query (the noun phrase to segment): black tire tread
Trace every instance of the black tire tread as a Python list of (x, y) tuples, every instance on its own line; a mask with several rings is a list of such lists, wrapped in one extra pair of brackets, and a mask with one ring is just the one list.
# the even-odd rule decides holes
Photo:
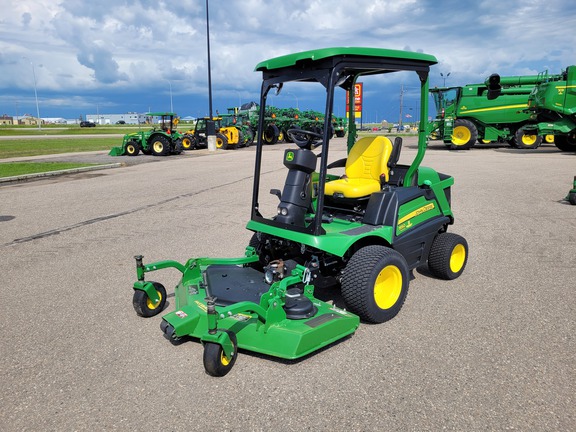
[(369, 298), (373, 295), (373, 283), (371, 283), (372, 274), (375, 268), (382, 259), (392, 255), (396, 255), (404, 259), (398, 252), (388, 247), (377, 245), (371, 245), (359, 249), (351, 258), (346, 266), (345, 271), (342, 277), (341, 286), (342, 296), (348, 309), (359, 316), (364, 321), (375, 323), (379, 323), (387, 321), (395, 316), (401, 308), (405, 300), (407, 294), (409, 281), (408, 268), (407, 263), (405, 267), (406, 288), (404, 293), (392, 309), (395, 311), (384, 317), (379, 314), (377, 315), (371, 311)]
[[(460, 276), (466, 266), (468, 258), (468, 246), (466, 240), (461, 236), (457, 234), (444, 232), (437, 235), (432, 244), (428, 258), (428, 267), (433, 276), (446, 280), (452, 280)], [(466, 255), (464, 265), (458, 273), (453, 273), (450, 267), (450, 259), (452, 251), (457, 244), (464, 244), (466, 251)]]

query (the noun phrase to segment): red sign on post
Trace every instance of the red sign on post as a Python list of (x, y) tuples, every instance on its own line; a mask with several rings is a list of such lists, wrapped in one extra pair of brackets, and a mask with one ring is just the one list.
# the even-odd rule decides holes
[[(362, 118), (362, 111), (363, 89), (363, 83), (356, 83), (354, 89), (355, 94), (354, 95), (354, 108), (355, 118)], [(346, 95), (346, 117), (349, 117), (349, 93), (347, 90)]]

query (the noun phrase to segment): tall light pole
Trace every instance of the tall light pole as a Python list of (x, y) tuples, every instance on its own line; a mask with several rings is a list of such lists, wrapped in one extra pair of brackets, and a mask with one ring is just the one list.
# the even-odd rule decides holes
[(443, 79), (443, 87), (446, 87), (446, 80), (451, 73), (450, 72), (446, 74), (446, 77), (441, 71), (440, 75)]
[(299, 101), (298, 97), (294, 94), (290, 92), (287, 92), (287, 94), (292, 95), (296, 100), (296, 108), (299, 112)]
[(37, 91), (37, 85), (35, 73), (35, 68), (33, 62), (27, 57), (22, 57), (30, 62), (32, 68), (33, 76), (34, 88), (35, 98), (37, 113), (37, 120), (38, 128), (40, 131), (41, 127), (41, 122), (40, 115), (38, 98)]
[(171, 81), (169, 80), (165, 80), (169, 83), (170, 97), (170, 112), (173, 113), (173, 105), (172, 90)]
[(206, 18), (207, 40), (207, 57), (208, 79), (209, 103), (209, 119), (206, 123), (206, 127), (207, 145), (209, 151), (216, 151), (216, 139), (215, 124), (213, 120), (212, 99), (211, 69), (210, 50), (209, 23), (209, 7), (208, 0), (206, 0)]

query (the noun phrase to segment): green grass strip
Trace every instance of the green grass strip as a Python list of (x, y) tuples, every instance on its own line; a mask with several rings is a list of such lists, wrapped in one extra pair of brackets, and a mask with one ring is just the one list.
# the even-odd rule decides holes
[(48, 172), (85, 167), (101, 165), (99, 164), (78, 163), (66, 162), (14, 162), (12, 163), (0, 163), (0, 178)]
[(28, 156), (34, 156), (54, 154), (92, 151), (109, 150), (114, 146), (121, 146), (122, 142), (122, 138), (107, 137), (104, 136), (96, 138), (57, 138), (35, 139), (6, 139), (0, 140), (0, 159)]

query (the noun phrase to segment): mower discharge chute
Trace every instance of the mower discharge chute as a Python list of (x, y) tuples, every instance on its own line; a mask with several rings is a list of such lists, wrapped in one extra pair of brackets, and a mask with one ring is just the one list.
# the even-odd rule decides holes
[[(453, 178), (421, 165), (426, 149), (426, 127), (420, 125), (417, 154), (410, 165), (400, 165), (401, 137), (392, 141), (383, 136), (372, 136), (355, 141), (354, 88), (357, 79), (402, 71), (415, 72), (420, 85), (420, 119), (428, 119), (428, 74), (436, 59), (426, 54), (383, 49), (346, 47), (322, 49), (284, 56), (262, 62), (255, 68), (263, 74), (261, 93), (251, 217), (246, 227), (254, 233), (242, 258), (193, 258), (184, 263), (166, 261), (144, 264), (141, 256), (136, 256), (138, 281), (134, 284), (133, 306), (139, 315), (147, 317), (160, 313), (164, 309), (167, 292), (161, 284), (144, 280), (147, 273), (173, 267), (183, 274), (175, 290), (175, 310), (163, 316), (161, 327), (166, 337), (173, 340), (191, 336), (204, 342), (204, 367), (210, 375), (222, 376), (229, 372), (237, 358), (238, 348), (287, 359), (300, 358), (355, 332), (360, 322), (383, 323), (397, 315), (405, 301), (413, 269), (426, 263), (431, 274), (442, 279), (456, 279), (463, 271), (467, 262), (468, 244), (461, 236), (446, 232), (454, 220), (450, 205)], [(282, 162), (288, 171), (281, 191), (272, 176), (260, 175), (270, 171), (263, 156), (266, 104), (271, 89), (277, 94), (284, 88), (320, 86), (326, 107), (321, 132), (296, 126), (286, 131), (295, 147), (284, 150)], [(335, 96), (347, 92), (352, 100), (346, 158), (330, 161), (331, 120)], [(318, 289), (340, 287), (343, 303), (341, 307), (320, 299)], [(344, 168), (344, 175), (334, 173)]]

